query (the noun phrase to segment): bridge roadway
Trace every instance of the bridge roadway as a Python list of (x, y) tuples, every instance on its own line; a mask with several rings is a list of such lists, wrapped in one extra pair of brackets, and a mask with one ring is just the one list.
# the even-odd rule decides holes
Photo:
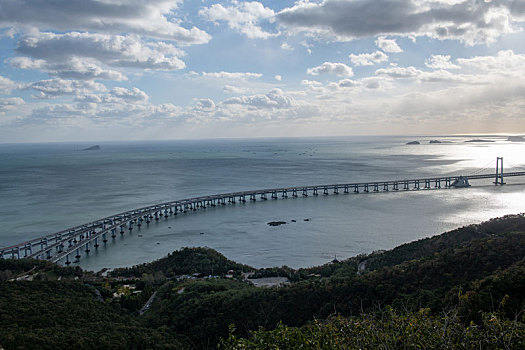
[[(87, 255), (93, 247), (97, 249), (101, 243), (107, 243), (109, 236), (114, 239), (119, 232), (122, 236), (127, 230), (131, 231), (135, 226), (140, 227), (144, 223), (148, 224), (153, 220), (158, 220), (163, 217), (167, 218), (180, 212), (194, 211), (198, 209), (204, 209), (208, 206), (226, 205), (226, 203), (246, 202), (246, 198), (254, 202), (258, 196), (261, 200), (284, 198), (288, 198), (289, 193), (292, 197), (325, 194), (338, 194), (341, 189), (343, 193), (378, 192), (427, 189), (451, 188), (456, 180), (460, 178), (471, 180), (479, 179), (496, 178), (496, 184), (503, 179), (502, 174), (483, 174), (466, 176), (448, 176), (387, 181), (306, 186), (266, 189), (259, 190), (227, 193), (183, 199), (149, 206), (124, 212), (27, 241), (0, 249), (0, 258), (34, 258), (57, 262), (63, 260), (65, 264), (79, 261), (83, 250)], [(508, 177), (525, 176), (525, 172), (508, 172), (503, 176)], [(69, 257), (73, 254), (74, 260)]]

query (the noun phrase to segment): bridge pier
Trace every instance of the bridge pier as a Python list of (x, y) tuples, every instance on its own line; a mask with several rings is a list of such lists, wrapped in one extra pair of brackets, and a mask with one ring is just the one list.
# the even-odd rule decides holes
[(250, 201), (256, 201), (256, 195), (254, 194), (250, 194)]
[(70, 265), (71, 263), (69, 259), (69, 254), (66, 255), (66, 259), (65, 263), (66, 265)]
[(354, 185), (354, 193), (358, 194), (359, 192), (359, 185), (355, 184), (357, 185)]
[(305, 187), (302, 191), (302, 196), (304, 197), (308, 197), (308, 192), (306, 188)]
[(323, 188), (323, 193), (324, 195), (328, 195), (328, 188), (326, 187)]
[(318, 189), (319, 188), (315, 187), (314, 186), (313, 193), (314, 196), (318, 196)]
[(364, 192), (368, 193), (369, 191), (369, 184), (367, 183), (368, 184), (364, 184)]
[(441, 188), (441, 183), (440, 179), (436, 179), (435, 182), (435, 188)]
[(102, 236), (103, 239), (103, 243), (107, 243), (108, 239), (107, 241), (106, 233), (103, 233)]
[(267, 200), (266, 192), (262, 192), (264, 193), (261, 193), (261, 199), (263, 200)]
[(379, 192), (379, 184), (377, 183), (372, 184), (374, 185), (374, 187), (373, 191), (375, 192)]
[(420, 189), (420, 185), (419, 180), (415, 180), (414, 183), (414, 189), (420, 190), (418, 189)]
[(81, 257), (80, 252), (80, 248), (77, 248), (76, 251), (76, 255), (75, 257), (78, 261)]
[(99, 246), (98, 241), (98, 237), (94, 239), (94, 246), (96, 250)]
[(85, 247), (85, 252), (88, 253), (90, 252), (89, 246), (89, 242), (86, 242)]
[(344, 188), (344, 194), (348, 194), (349, 193), (348, 186), (349, 185), (345, 185)]
[(496, 167), (496, 171), (494, 184), (497, 186), (498, 185), (503, 185), (505, 184), (504, 180), (503, 169), (503, 157), (497, 157)]
[(294, 188), (292, 191), (292, 197), (297, 197), (297, 190)]
[(334, 186), (334, 190), (333, 194), (339, 194), (339, 187), (338, 186)]
[(116, 228), (112, 228), (111, 231), (111, 235), (114, 240), (116, 236)]
[(282, 193), (282, 198), (288, 198), (287, 191), (288, 190), (283, 190)]

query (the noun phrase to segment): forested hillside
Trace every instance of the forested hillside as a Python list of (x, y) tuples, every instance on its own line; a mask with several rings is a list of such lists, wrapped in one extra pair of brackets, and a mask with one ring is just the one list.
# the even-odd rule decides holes
[[(308, 269), (275, 268), (258, 270), (229, 260), (219, 253), (208, 248), (185, 248), (155, 262), (113, 271), (108, 276), (31, 260), (0, 260), (0, 344), (5, 348), (133, 348), (138, 349), (161, 348), (216, 348), (219, 342), (224, 349), (297, 348), (313, 349), (394, 347), (413, 348), (445, 347), (452, 348), (499, 348), (520, 349), (524, 347), (525, 267), (525, 218), (520, 214), (462, 228), (437, 236), (402, 245), (390, 251), (373, 253)], [(247, 277), (247, 272), (257, 276), (283, 276), (289, 278), (291, 284), (277, 288), (256, 288)], [(153, 303), (142, 308), (155, 291)]]

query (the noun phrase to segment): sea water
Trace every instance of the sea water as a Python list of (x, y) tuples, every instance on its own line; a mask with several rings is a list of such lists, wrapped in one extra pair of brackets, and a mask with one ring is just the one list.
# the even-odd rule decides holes
[[(494, 173), (497, 156), (504, 156), (506, 171), (525, 169), (525, 143), (508, 142), (505, 137), (482, 137), (495, 142), (467, 143), (470, 137), (444, 137), (371, 137), (172, 141), (166, 142), (100, 143), (101, 150), (85, 151), (94, 144), (76, 143), (0, 145), (0, 246), (7, 246), (134, 208), (191, 197), (237, 191), (293, 186), (405, 179), (443, 175), (468, 175), (483, 170)], [(81, 258), (80, 267), (93, 270), (138, 264), (154, 260), (183, 247), (204, 246), (214, 248), (235, 261), (258, 267), (287, 265), (295, 268), (317, 265), (363, 253), (392, 248), (400, 244), (499, 216), (525, 211), (525, 178), (506, 178), (506, 186), (494, 186), (491, 180), (475, 180), (470, 188), (350, 194), (302, 197), (242, 203), (206, 209), (161, 219), (118, 237)], [(269, 221), (286, 221), (285, 225), (269, 226)], [(406, 145), (411, 140), (420, 140), (420, 145)], [(443, 143), (428, 143), (436, 138)]]

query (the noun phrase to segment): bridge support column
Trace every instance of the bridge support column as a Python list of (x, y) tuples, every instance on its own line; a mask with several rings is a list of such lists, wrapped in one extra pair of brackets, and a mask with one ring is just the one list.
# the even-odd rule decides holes
[(96, 250), (99, 246), (98, 242), (98, 238), (95, 238), (94, 241), (94, 246)]
[(355, 184), (357, 185), (354, 185), (354, 193), (357, 193), (355, 194), (359, 193), (359, 185)]
[(70, 265), (71, 263), (71, 261), (69, 259), (69, 254), (66, 255), (66, 259), (65, 263), (66, 265)]
[(441, 188), (441, 183), (440, 179), (436, 179), (435, 182), (435, 188)]
[(283, 190), (282, 193), (282, 198), (288, 198), (287, 191), (288, 190)]
[(348, 186), (349, 185), (345, 185), (344, 188), (344, 194), (348, 194), (349, 193)]
[(364, 184), (364, 192), (367, 192), (368, 194), (369, 190), (369, 184)]
[(298, 190), (294, 189), (292, 191), (292, 197), (297, 197), (297, 191)]
[(111, 231), (111, 235), (113, 239), (116, 237), (116, 228), (112, 228)]
[(414, 189), (418, 189), (418, 190), (420, 189), (420, 185), (419, 180), (415, 180), (414, 183)]
[(323, 193), (324, 195), (328, 195), (328, 188), (326, 187), (323, 188)]
[(308, 192), (306, 188), (304, 189), (303, 189), (302, 193), (303, 197), (308, 197)]
[(383, 185), (383, 191), (384, 191), (388, 192), (389, 190), (389, 184), (385, 182)]
[(316, 196), (318, 195), (318, 189), (316, 186), (313, 190), (313, 195)]
[(88, 253), (90, 252), (89, 246), (89, 242), (87, 242), (85, 246), (85, 252)]
[(380, 191), (379, 190), (379, 184), (378, 183), (374, 183), (374, 187), (373, 191), (376, 192)]
[(155, 220), (158, 221), (159, 219), (159, 212), (157, 211), (156, 210), (154, 214), (155, 216)]
[(256, 201), (256, 195), (254, 194), (250, 194), (250, 201)]
[(336, 194), (339, 194), (339, 190), (338, 186), (334, 186), (334, 192), (332, 193)]
[(499, 185), (504, 185), (503, 165), (503, 157), (497, 157), (496, 168), (496, 174), (494, 183), (496, 186)]
[(81, 255), (80, 254), (80, 248), (77, 248), (76, 251), (76, 255), (75, 257), (77, 260), (80, 259)]
[(108, 239), (107, 241), (106, 233), (103, 233), (102, 237), (103, 239), (103, 243), (107, 243)]

